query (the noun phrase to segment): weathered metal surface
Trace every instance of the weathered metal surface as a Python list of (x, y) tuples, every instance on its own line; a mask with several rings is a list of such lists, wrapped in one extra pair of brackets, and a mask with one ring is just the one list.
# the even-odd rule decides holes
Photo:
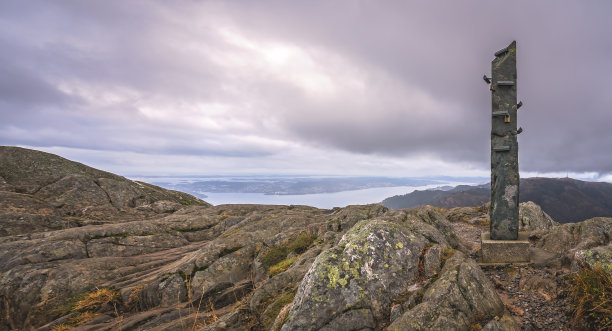
[(513, 109), (517, 110), (521, 108), (523, 104), (521, 100), (520, 102), (513, 107)]
[(508, 52), (509, 50), (509, 48), (508, 47), (504, 48), (494, 53), (495, 57), (498, 57)]
[[(495, 53), (496, 58), (492, 62), (492, 73), (491, 80), (503, 88), (492, 89), (492, 101), (491, 160), (491, 208), (490, 213), (491, 223), (490, 227), (491, 239), (496, 240), (516, 240), (518, 236), (518, 216), (519, 184), (517, 126), (517, 97), (516, 42), (512, 42), (508, 47)], [(508, 116), (496, 116), (499, 112), (508, 113)]]
[(495, 147), (492, 149), (496, 152), (501, 152), (508, 151), (510, 150), (510, 146), (498, 146), (500, 147)]

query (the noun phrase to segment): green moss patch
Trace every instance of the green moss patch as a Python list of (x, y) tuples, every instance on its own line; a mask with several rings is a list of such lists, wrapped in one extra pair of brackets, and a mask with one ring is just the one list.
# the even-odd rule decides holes
[(265, 268), (269, 269), (273, 266), (277, 265), (286, 259), (288, 254), (293, 253), (297, 254), (301, 254), (307, 250), (313, 243), (317, 238), (316, 234), (312, 234), (305, 232), (301, 232), (296, 238), (285, 245), (276, 247), (271, 247), (266, 250), (261, 256), (260, 260)]
[(297, 256), (295, 256), (285, 259), (274, 265), (269, 268), (269, 273), (270, 277), (272, 277), (276, 275), (286, 271), (293, 263), (297, 258)]

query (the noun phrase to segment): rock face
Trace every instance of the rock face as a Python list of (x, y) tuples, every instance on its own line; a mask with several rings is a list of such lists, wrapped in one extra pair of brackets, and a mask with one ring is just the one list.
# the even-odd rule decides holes
[(569, 265), (574, 270), (580, 269), (578, 268), (600, 266), (605, 270), (612, 274), (612, 245), (611, 241), (612, 235), (612, 218), (595, 218), (582, 222), (565, 224), (547, 230), (543, 230), (532, 233), (532, 239), (535, 243), (535, 248), (548, 254), (545, 256), (549, 263), (555, 263), (559, 265)]
[(192, 196), (181, 192), (167, 190), (150, 184), (134, 181), (47, 153), (15, 147), (0, 146), (0, 224), (0, 236), (13, 235), (61, 229), (79, 226), (148, 218), (155, 215), (178, 210), (186, 205), (210, 205)]
[(490, 319), (503, 314), (504, 307), (493, 286), (474, 260), (465, 257), (461, 252), (457, 252), (446, 262), (440, 276), (423, 294), (422, 302), (407, 311), (389, 326), (389, 330), (456, 330), (467, 329), (479, 319)]
[(542, 210), (540, 206), (531, 201), (520, 203), (519, 210), (519, 231), (529, 231), (545, 229), (549, 229), (555, 226), (559, 225), (559, 223), (555, 222), (551, 217)]
[[(419, 259), (429, 241), (422, 236), (403, 229), (400, 224), (377, 220), (360, 222), (345, 234), (339, 244), (319, 255), (303, 280), (301, 284), (283, 330), (308, 329), (316, 330), (321, 329), (336, 330), (342, 328), (349, 330), (356, 330), (366, 328), (372, 329), (379, 328), (389, 320), (390, 307), (393, 299), (401, 296), (413, 286), (417, 288), (417, 277), (425, 277), (418, 274)], [(439, 256), (436, 256), (436, 263), (439, 268)]]
[[(556, 222), (536, 204), (534, 202), (528, 201), (519, 204), (519, 231), (529, 231), (549, 229), (560, 224)], [(484, 225), (488, 225), (490, 221), (488, 212), (489, 214), (490, 202), (480, 207), (458, 207), (450, 209), (447, 213), (448, 219), (454, 222), (466, 222), (471, 224)]]
[[(486, 219), (487, 207), (446, 211), (427, 206), (414, 210), (390, 210), (378, 204), (324, 210), (303, 206), (234, 205), (211, 206), (192, 197), (131, 181), (56, 157), (32, 152), (32, 159), (44, 158), (39, 163), (29, 160), (24, 150), (5, 148), (2, 169), (10, 168), (6, 164), (36, 165), (45, 175), (55, 162), (72, 168), (77, 173), (61, 173), (49, 181), (32, 169), (17, 169), (8, 176), (4, 171), (0, 183), (2, 229), (12, 229), (0, 237), (0, 330), (62, 330), (75, 327), (79, 330), (302, 330), (352, 330), (459, 329), (515, 330), (517, 326), (489, 280), (472, 258), (473, 243), (464, 242), (465, 234), (458, 235), (456, 223), (477, 227)], [(548, 257), (567, 266), (608, 264), (612, 219), (595, 219), (579, 224), (556, 226), (535, 204), (524, 207), (525, 226), (535, 229), (531, 238), (535, 247)], [(21, 183), (15, 173), (27, 174), (32, 177)], [(542, 288), (525, 281), (534, 277), (524, 277), (524, 288)], [(84, 209), (97, 211), (93, 213), (73, 214)]]

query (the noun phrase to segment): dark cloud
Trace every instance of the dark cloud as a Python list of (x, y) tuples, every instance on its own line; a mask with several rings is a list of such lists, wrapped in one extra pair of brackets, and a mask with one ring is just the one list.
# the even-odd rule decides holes
[(484, 169), (489, 166), (490, 94), (480, 76), (489, 73), (494, 51), (518, 40), (519, 97), (524, 103), (518, 122), (526, 131), (519, 137), (521, 170), (539, 172), (569, 171), (612, 173), (612, 146), (610, 80), (612, 72), (612, 21), (608, 19), (612, 4), (604, 1), (577, 2), (541, 1), (492, 2), (478, 1), (415, 2), (335, 1), (242, 1), (172, 2), (111, 1), (97, 2), (67, 1), (8, 1), (0, 4), (0, 143), (182, 155), (210, 155), (222, 157), (269, 157), (301, 145), (366, 155), (403, 158), (426, 156), (452, 163), (460, 162)]

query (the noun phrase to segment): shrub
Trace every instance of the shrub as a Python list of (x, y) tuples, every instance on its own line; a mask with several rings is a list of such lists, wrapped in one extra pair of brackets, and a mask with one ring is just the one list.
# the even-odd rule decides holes
[(285, 259), (288, 253), (286, 247), (271, 247), (266, 250), (262, 255), (261, 260), (262, 264), (265, 268), (269, 268)]
[(585, 269), (571, 277), (571, 285), (570, 294), (575, 304), (574, 321), (575, 324), (584, 323), (591, 329), (602, 330), (608, 330), (612, 329), (612, 277), (608, 274), (600, 267), (596, 267), (592, 269)]
[(277, 247), (271, 247), (266, 250), (262, 255), (261, 260), (263, 266), (267, 269), (277, 264), (286, 259), (287, 255), (292, 252), (298, 254), (304, 253), (317, 238), (316, 234), (312, 234), (307, 232), (302, 232), (293, 240), (286, 245)]
[(295, 252), (296, 254), (300, 254), (306, 251), (309, 247), (316, 239), (317, 238), (316, 234), (306, 233), (308, 232), (301, 232), (294, 241), (289, 244), (287, 248), (288, 248), (289, 252)]

